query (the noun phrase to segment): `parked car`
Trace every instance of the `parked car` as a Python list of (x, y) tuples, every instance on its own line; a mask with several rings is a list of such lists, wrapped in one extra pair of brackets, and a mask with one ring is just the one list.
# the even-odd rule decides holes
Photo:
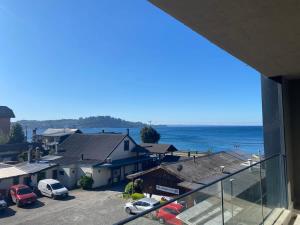
[(7, 207), (7, 202), (6, 202), (4, 197), (1, 193), (0, 195), (0, 211), (4, 211)]
[(140, 213), (144, 211), (152, 208), (160, 204), (160, 202), (152, 198), (143, 198), (137, 201), (131, 202), (126, 203), (124, 208), (127, 213), (130, 214), (135, 214)]
[(13, 185), (10, 189), (10, 195), (13, 203), (15, 203), (18, 207), (23, 205), (35, 203), (37, 199), (37, 195), (34, 193), (33, 192), (31, 188), (26, 185), (22, 184), (17, 184), (19, 185)]
[(180, 204), (176, 203), (171, 203), (162, 207), (157, 211), (156, 216), (160, 223), (162, 224), (179, 225), (183, 225), (182, 221), (176, 218), (177, 215), (181, 213), (184, 209), (184, 206)]
[(41, 193), (42, 195), (50, 197), (54, 199), (62, 197), (67, 197), (68, 195), (68, 189), (63, 186), (59, 181), (52, 179), (43, 179), (45, 180), (40, 180), (38, 184), (38, 189)]

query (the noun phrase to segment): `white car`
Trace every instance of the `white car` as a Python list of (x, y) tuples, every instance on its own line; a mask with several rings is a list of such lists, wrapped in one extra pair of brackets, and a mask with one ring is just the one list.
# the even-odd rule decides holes
[(68, 195), (68, 189), (63, 186), (59, 181), (52, 179), (43, 179), (45, 180), (40, 180), (38, 184), (38, 188), (42, 195), (47, 196), (52, 198), (67, 197)]
[(125, 203), (127, 204), (124, 207), (125, 211), (129, 214), (135, 214), (140, 213), (147, 210), (152, 208), (160, 204), (160, 202), (155, 199), (151, 198), (144, 198), (137, 201)]

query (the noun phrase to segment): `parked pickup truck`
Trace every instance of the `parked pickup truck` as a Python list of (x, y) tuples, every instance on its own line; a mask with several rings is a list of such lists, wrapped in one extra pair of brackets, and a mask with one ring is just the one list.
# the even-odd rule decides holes
[(37, 198), (37, 195), (34, 193), (33, 192), (31, 188), (26, 185), (22, 184), (17, 184), (19, 185), (15, 185), (10, 188), (10, 193), (13, 204), (14, 202), (18, 207), (20, 206), (28, 204), (32, 204), (36, 202)]

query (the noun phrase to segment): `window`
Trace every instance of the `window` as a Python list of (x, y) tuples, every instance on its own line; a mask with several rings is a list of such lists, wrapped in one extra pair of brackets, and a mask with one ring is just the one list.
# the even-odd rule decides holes
[(19, 184), (19, 177), (14, 177), (13, 180), (13, 185), (15, 185)]
[(59, 175), (64, 176), (64, 171), (60, 170), (59, 173)]
[(53, 179), (57, 179), (57, 170), (53, 170), (52, 173), (52, 177)]
[(129, 140), (125, 140), (124, 143), (124, 151), (129, 151)]

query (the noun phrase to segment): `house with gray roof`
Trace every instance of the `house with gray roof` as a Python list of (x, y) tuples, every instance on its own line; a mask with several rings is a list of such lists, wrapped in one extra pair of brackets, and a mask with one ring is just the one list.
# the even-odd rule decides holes
[[(248, 155), (243, 153), (221, 151), (219, 152), (198, 157), (183, 157), (175, 162), (167, 163), (163, 163), (158, 166), (145, 171), (140, 172), (126, 176), (128, 179), (133, 180), (139, 178), (143, 179), (144, 183), (144, 192), (149, 193), (166, 196), (171, 196), (180, 195), (208, 184), (211, 182), (221, 178), (228, 174), (233, 173), (249, 165), (249, 163), (253, 161), (248, 161)], [(253, 185), (257, 184), (259, 176), (254, 168), (253, 171), (248, 172), (246, 171), (241, 177), (237, 177), (236, 182), (244, 184), (242, 185), (237, 185), (234, 192), (240, 194)], [(238, 180), (243, 180), (243, 182), (238, 182)], [(221, 166), (225, 168), (221, 170)], [(204, 193), (208, 195), (210, 193)]]
[(11, 125), (10, 120), (11, 118), (15, 118), (15, 114), (14, 113), (11, 109), (6, 106), (0, 106), (0, 134), (7, 136), (9, 135), (10, 131), (10, 127)]
[(135, 143), (135, 142), (128, 134), (114, 133), (104, 133), (92, 134), (87, 134), (75, 133), (69, 137), (58, 146), (58, 150), (55, 155), (53, 162), (59, 164), (59, 168), (58, 178), (66, 187), (71, 188), (76, 187), (81, 176), (86, 175), (91, 176), (94, 181), (93, 186), (94, 188), (113, 184), (125, 180), (127, 175), (143, 170), (147, 169), (152, 165), (153, 159), (148, 156), (148, 151), (144, 148)]

